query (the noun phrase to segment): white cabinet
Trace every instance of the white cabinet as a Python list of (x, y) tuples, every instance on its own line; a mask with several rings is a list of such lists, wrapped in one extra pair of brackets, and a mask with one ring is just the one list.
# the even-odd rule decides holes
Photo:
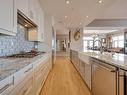
[(46, 79), (50, 70), (51, 70), (52, 64), (51, 66), (51, 61), (50, 60), (52, 59), (48, 58), (46, 59), (38, 65), (35, 69), (35, 89), (34, 87), (35, 91), (35, 95), (39, 95), (39, 94)]
[(39, 21), (38, 30), (38, 40), (41, 42), (45, 41), (44, 40), (44, 13), (42, 9), (40, 7), (40, 12), (39, 12), (40, 14), (39, 19), (40, 17)]
[(30, 19), (36, 24), (37, 23), (36, 16), (36, 10), (37, 12), (36, 7), (36, 3), (39, 1), (37, 0), (27, 0), (29, 1), (28, 12), (29, 10), (28, 14)]
[(17, 9), (21, 11), (24, 15), (28, 16), (28, 7), (29, 3), (28, 5), (28, 0), (15, 0), (16, 6), (17, 4)]
[[(42, 9), (40, 4), (38, 4), (40, 3), (36, 1), (34, 4), (35, 9), (34, 7), (33, 9), (32, 5), (30, 9), (32, 10), (29, 11), (31, 16), (30, 15), (31, 20), (32, 18), (35, 23), (36, 21), (36, 23), (38, 27), (37, 26), (37, 31), (33, 31), (33, 29), (31, 32), (31, 29), (29, 33), (28, 31), (28, 37), (29, 41), (36, 41), (43, 42), (44, 40), (44, 11)], [(35, 0), (33, 0), (30, 2), (33, 3), (31, 2)], [(35, 10), (37, 11), (34, 11)]]
[(34, 95), (33, 92), (33, 85), (34, 87), (33, 82), (34, 81), (33, 78), (34, 80), (33, 76), (27, 76), (27, 78), (25, 79), (16, 86), (15, 89), (14, 89), (8, 94), (11, 95)]
[(0, 81), (0, 95), (9, 95), (9, 93), (13, 88), (14, 90), (14, 78), (15, 77), (11, 76), (9, 77), (4, 80)]
[(51, 70), (52, 67), (51, 56), (47, 55), (44, 56), (46, 57), (41, 58), (35, 62), (26, 66), (14, 74), (7, 78), (1, 81), (0, 82), (0, 95), (39, 95), (40, 92), (48, 75), (50, 70)]
[(1, 11), (0, 18), (0, 33), (11, 35), (15, 34), (14, 33), (14, 29), (13, 31), (14, 27), (14, 14), (15, 16), (14, 11), (14, 0), (0, 0), (0, 13)]

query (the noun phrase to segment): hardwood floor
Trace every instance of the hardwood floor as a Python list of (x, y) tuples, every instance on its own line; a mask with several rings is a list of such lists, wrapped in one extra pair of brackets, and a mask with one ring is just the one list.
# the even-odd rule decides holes
[(85, 84), (76, 70), (72, 64), (69, 60), (68, 58), (64, 57), (57, 57), (55, 64), (53, 68), (53, 69), (49, 75), (45, 84), (40, 94), (41, 95), (91, 95)]

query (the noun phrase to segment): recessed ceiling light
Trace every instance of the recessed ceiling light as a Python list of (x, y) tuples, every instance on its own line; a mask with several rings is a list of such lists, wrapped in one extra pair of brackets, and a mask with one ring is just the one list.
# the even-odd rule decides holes
[(99, 4), (103, 3), (103, 0), (99, 0), (98, 3), (101, 3)]
[(71, 2), (68, 0), (66, 2), (66, 4), (69, 4)]
[(26, 23), (25, 27), (29, 26), (27, 25)]
[(89, 16), (86, 16), (87, 19)]
[(67, 16), (64, 17), (67, 18)]

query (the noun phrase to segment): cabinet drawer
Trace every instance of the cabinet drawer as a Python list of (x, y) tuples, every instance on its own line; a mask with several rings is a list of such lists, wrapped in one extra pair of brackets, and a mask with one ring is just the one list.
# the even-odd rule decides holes
[(33, 76), (33, 65), (31, 64), (27, 66), (18, 72), (14, 75), (15, 81), (14, 82), (16, 85), (20, 82), (24, 80), (25, 78), (29, 76)]
[(13, 89), (9, 95), (32, 95), (33, 87), (33, 76), (31, 77), (27, 77), (27, 80), (25, 80), (17, 85), (15, 89)]
[(0, 95), (8, 95), (8, 94), (14, 87), (14, 77), (12, 76), (10, 77), (9, 77), (5, 79), (2, 81), (0, 81)]

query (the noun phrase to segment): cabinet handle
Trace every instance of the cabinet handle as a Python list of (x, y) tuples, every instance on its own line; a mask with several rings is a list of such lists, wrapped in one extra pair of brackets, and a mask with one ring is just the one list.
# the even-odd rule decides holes
[(98, 66), (108, 71), (112, 72), (116, 72), (116, 70), (110, 69), (101, 65)]
[(33, 64), (32, 67), (28, 69), (23, 73), (25, 73), (29, 72), (32, 68), (33, 70)]
[(44, 69), (41, 69), (42, 73), (44, 71), (45, 67), (42, 68)]
[(13, 82), (6, 85), (2, 88), (0, 89), (0, 93), (4, 92), (4, 91), (10, 87), (12, 85), (14, 85), (14, 76), (13, 78)]
[(25, 95), (29, 89), (28, 88), (24, 90), (22, 95)]

